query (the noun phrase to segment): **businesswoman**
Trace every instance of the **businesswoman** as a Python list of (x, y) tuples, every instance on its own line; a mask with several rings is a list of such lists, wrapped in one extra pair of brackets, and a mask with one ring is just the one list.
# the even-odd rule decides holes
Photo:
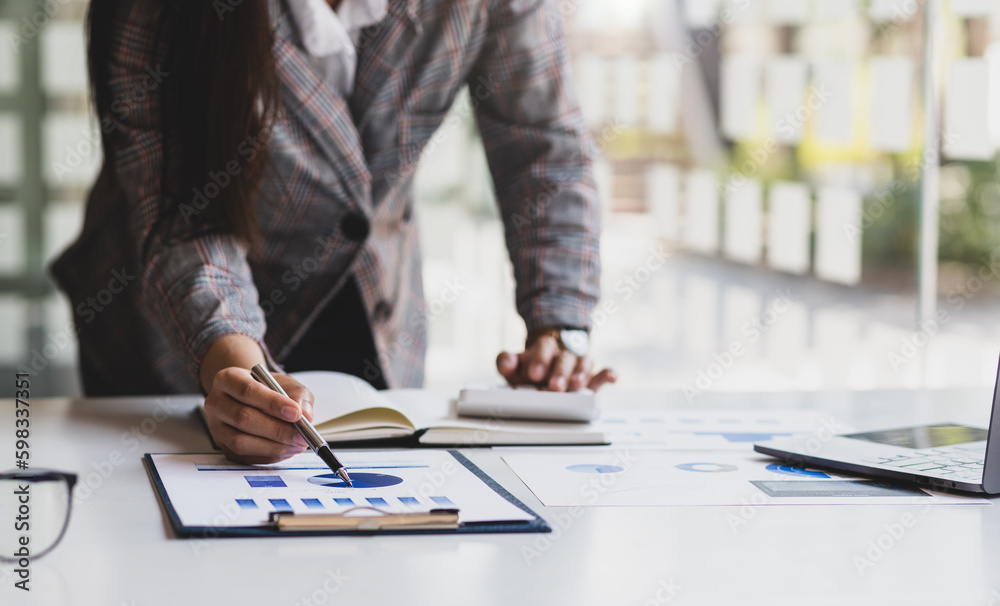
[(591, 174), (590, 147), (570, 84), (564, 38), (553, 0), (92, 0), (88, 17), (90, 77), (104, 153), (103, 169), (89, 197), (82, 235), (50, 268), (75, 309), (83, 384), (88, 395), (151, 394), (204, 391), (209, 429), (228, 456), (244, 462), (275, 462), (304, 448), (290, 421), (311, 413), (311, 394), (286, 374), (278, 377), (291, 398), (281, 397), (253, 381), (247, 369), (264, 362), (287, 371), (325, 369), (353, 373), (380, 387), (421, 385), (426, 338), (420, 255), (411, 188), (416, 161), (461, 89), (468, 88), (488, 157), (517, 282), (516, 305), (530, 332), (524, 352), (499, 354), (497, 368), (512, 383), (533, 383), (554, 390), (593, 389), (615, 379), (611, 370), (595, 372), (588, 356), (590, 312), (598, 296), (598, 203)]

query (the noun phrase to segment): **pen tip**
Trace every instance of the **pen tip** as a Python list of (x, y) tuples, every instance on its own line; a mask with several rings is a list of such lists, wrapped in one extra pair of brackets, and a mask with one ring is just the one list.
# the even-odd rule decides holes
[(348, 487), (353, 487), (353, 483), (350, 477), (346, 471), (342, 466), (341, 468), (336, 471), (336, 473), (344, 482)]

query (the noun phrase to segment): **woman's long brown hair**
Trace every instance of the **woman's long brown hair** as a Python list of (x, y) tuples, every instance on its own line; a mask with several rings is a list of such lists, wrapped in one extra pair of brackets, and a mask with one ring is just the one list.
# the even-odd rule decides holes
[[(162, 71), (169, 74), (148, 94), (161, 95), (161, 126), (164, 145), (163, 192), (186, 221), (199, 227), (233, 233), (253, 250), (259, 242), (259, 226), (253, 206), (266, 170), (265, 154), (247, 151), (261, 150), (272, 130), (278, 93), (278, 78), (273, 49), (274, 35), (266, 0), (249, 0), (232, 7), (208, 0), (91, 0), (87, 18), (89, 67), (93, 100), (99, 120), (112, 116), (116, 108), (109, 84), (109, 69), (121, 32), (116, 30), (123, 22), (122, 11), (156, 11), (158, 27), (155, 56), (166, 58)], [(196, 192), (214, 192), (212, 176), (225, 173), (232, 178), (206, 203), (206, 198), (196, 199)], [(115, 138), (102, 128), (105, 162), (114, 157)], [(226, 173), (235, 160), (239, 174)], [(218, 13), (219, 4), (231, 9)]]

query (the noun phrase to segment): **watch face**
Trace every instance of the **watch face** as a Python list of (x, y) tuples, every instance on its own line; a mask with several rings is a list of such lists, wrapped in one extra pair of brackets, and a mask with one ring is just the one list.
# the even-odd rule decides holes
[(565, 349), (571, 353), (580, 357), (588, 356), (589, 352), (590, 342), (589, 334), (583, 330), (562, 330), (560, 333), (560, 340)]

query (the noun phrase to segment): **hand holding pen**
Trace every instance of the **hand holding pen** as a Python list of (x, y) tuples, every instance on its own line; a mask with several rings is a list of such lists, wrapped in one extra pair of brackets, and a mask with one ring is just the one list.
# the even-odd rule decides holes
[[(353, 484), (343, 465), (336, 458), (329, 445), (312, 425), (304, 416), (300, 416), (294, 425), (308, 445), (324, 462), (327, 466), (349, 486), (353, 487)], [(286, 393), (266, 368), (260, 364), (256, 364), (250, 372), (255, 379), (274, 391), (287, 397)]]
[[(260, 355), (242, 354), (233, 342), (239, 338), (222, 337), (206, 357), (202, 365), (202, 385), (207, 394), (204, 404), (205, 419), (212, 438), (230, 460), (246, 464), (269, 464), (287, 459), (310, 447), (294, 424), (301, 418), (312, 420), (313, 393), (291, 376), (280, 374), (273, 377), (284, 393), (276, 391), (256, 379), (247, 369), (259, 363)], [(216, 349), (224, 350), (219, 356), (212, 357)], [(251, 340), (247, 348), (257, 347)]]

